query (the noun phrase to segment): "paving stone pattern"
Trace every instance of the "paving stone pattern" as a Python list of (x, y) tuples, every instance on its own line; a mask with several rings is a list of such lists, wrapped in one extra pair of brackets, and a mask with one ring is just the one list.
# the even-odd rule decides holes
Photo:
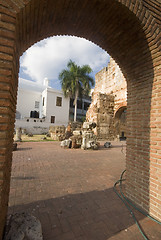
[[(122, 153), (122, 143), (113, 143), (113, 148), (109, 149), (103, 147), (103, 142), (101, 149), (97, 151), (84, 151), (80, 149), (61, 149), (59, 142), (43, 142), (39, 143), (18, 143), (18, 150), (13, 153), (13, 159), (10, 194), (9, 207), (8, 214), (24, 211), (30, 213), (39, 218), (42, 225), (44, 240), (85, 240), (130, 239), (134, 240), (139, 239), (143, 239), (128, 211), (124, 205), (114, 192), (113, 187), (114, 183), (119, 179), (121, 173), (125, 168), (125, 157)], [(157, 224), (144, 217), (142, 214), (136, 213), (137, 218), (150, 239), (161, 239), (161, 227)], [(125, 153), (125, 143), (123, 143), (123, 150)]]

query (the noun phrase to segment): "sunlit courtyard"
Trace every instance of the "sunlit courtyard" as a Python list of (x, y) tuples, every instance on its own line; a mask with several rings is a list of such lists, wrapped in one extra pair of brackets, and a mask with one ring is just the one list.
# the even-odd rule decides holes
[[(126, 146), (125, 142), (112, 142), (112, 148), (104, 148), (103, 141), (99, 150), (65, 149), (60, 147), (60, 142), (23, 142), (18, 144), (18, 150), (13, 152), (13, 159), (11, 183), (9, 206), (8, 215), (17, 212), (27, 212), (35, 216), (41, 221), (44, 240), (94, 240), (120, 239), (143, 239), (127, 209), (122, 202), (113, 191), (113, 185), (120, 177), (121, 172), (125, 169), (125, 158)], [(160, 226), (146, 218), (142, 214), (136, 213), (137, 218), (140, 222), (147, 235), (153, 239), (159, 239)]]

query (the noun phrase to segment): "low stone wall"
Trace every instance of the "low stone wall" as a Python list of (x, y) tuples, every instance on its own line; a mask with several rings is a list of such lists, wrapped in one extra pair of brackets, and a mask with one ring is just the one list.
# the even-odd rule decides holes
[(25, 132), (26, 133), (39, 134), (48, 133), (49, 129), (49, 124), (47, 123), (38, 121), (36, 122), (33, 121), (29, 122), (22, 120), (16, 120), (15, 125), (15, 129), (17, 128), (21, 128), (23, 130), (24, 128)]

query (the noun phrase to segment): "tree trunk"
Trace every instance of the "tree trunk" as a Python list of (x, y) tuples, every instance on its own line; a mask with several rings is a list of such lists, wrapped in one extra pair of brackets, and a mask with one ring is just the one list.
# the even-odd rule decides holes
[(77, 99), (74, 100), (76, 101), (75, 105), (74, 118), (74, 122), (76, 122), (77, 112)]
[(77, 101), (79, 93), (78, 88), (75, 93), (75, 97), (74, 104), (75, 108), (74, 115), (74, 122), (76, 122), (77, 116)]

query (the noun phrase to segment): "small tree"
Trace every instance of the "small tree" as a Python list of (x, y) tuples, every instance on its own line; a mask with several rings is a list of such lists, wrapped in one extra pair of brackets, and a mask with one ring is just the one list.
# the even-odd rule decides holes
[(75, 108), (74, 117), (74, 121), (76, 121), (77, 111), (77, 101), (78, 97), (82, 98), (83, 95), (89, 95), (89, 93), (91, 89), (92, 86), (94, 86), (94, 79), (90, 76), (89, 75), (92, 71), (92, 70), (89, 65), (85, 65), (81, 66), (76, 65), (71, 59), (67, 64), (67, 69), (62, 70), (59, 75), (59, 81), (60, 79), (62, 89), (65, 96), (66, 97), (74, 97), (74, 104)]

